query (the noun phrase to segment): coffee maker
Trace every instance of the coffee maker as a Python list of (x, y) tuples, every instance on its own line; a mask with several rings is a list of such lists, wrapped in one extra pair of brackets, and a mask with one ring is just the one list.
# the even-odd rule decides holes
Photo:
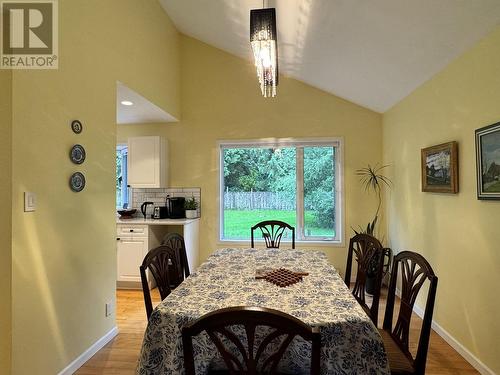
[(183, 197), (175, 197), (169, 198), (171, 197), (167, 196), (166, 201), (166, 205), (168, 208), (168, 217), (172, 219), (186, 218), (185, 217), (185, 207), (184, 209), (185, 198)]

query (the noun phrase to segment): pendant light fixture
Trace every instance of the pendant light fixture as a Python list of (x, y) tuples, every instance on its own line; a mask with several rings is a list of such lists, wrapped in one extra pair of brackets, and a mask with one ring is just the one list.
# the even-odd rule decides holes
[(275, 8), (265, 8), (263, 3), (263, 9), (254, 9), (250, 11), (250, 41), (254, 56), (255, 64), (262, 94), (265, 97), (272, 97), (276, 96), (278, 81), (278, 58), (277, 39), (276, 16)]

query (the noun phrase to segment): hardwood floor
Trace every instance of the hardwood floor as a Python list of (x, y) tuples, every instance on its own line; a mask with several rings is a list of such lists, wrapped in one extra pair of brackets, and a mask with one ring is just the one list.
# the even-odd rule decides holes
[[(441, 375), (448, 374), (461, 375), (480, 374), (468, 362), (436, 333), (432, 330), (430, 338), (426, 369), (426, 375)], [(419, 336), (422, 320), (413, 312), (410, 327), (410, 352), (415, 356), (417, 348)], [(382, 288), (379, 310), (378, 328), (382, 328), (386, 303), (387, 288)], [(399, 299), (396, 297), (395, 308), (395, 313), (399, 312)], [(397, 320), (394, 317), (394, 322)]]
[[(122, 375), (134, 374), (142, 343), (142, 339), (147, 325), (147, 323), (142, 290), (117, 290), (116, 310), (117, 324), (120, 333), (114, 339), (98, 352), (83, 366), (75, 373), (79, 375), (112, 374), (124, 374)], [(160, 302), (160, 297), (157, 289), (153, 289), (151, 294), (154, 304)]]
[[(97, 353), (82, 367), (75, 373), (79, 375), (112, 374), (134, 374), (142, 342), (143, 335), (147, 324), (142, 292), (138, 290), (118, 290), (117, 295), (117, 322), (119, 330), (119, 335)], [(427, 375), (439, 375), (450, 374), (459, 375), (480, 374), (469, 364), (437, 334), (432, 331), (427, 362)], [(411, 346), (415, 351), (421, 319), (414, 315), (412, 321)], [(385, 294), (381, 299), (379, 328), (382, 326), (383, 314), (385, 310)], [(157, 302), (161, 299), (155, 289), (152, 294), (153, 300)]]

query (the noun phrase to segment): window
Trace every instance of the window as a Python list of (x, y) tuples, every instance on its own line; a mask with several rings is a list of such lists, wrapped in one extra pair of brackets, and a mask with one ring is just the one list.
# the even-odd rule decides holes
[[(296, 228), (296, 241), (324, 241), (341, 242), (341, 196), (340, 183), (342, 175), (341, 166), (341, 140), (333, 139), (315, 141), (303, 140), (292, 141), (287, 139), (270, 142), (265, 141), (239, 142), (220, 142), (220, 241), (250, 240), (250, 227), (263, 220), (282, 220)], [(290, 240), (285, 233), (283, 240)]]
[(123, 208), (129, 205), (129, 198), (127, 182), (127, 161), (128, 149), (126, 145), (118, 145), (116, 149), (116, 208)]

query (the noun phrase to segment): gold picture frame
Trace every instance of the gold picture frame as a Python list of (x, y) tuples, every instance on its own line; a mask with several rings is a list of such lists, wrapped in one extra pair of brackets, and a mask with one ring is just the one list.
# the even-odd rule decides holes
[(458, 145), (456, 141), (450, 142), (422, 149), (421, 152), (421, 165), (422, 187), (422, 192), (450, 193), (455, 194), (459, 192), (458, 179)]

